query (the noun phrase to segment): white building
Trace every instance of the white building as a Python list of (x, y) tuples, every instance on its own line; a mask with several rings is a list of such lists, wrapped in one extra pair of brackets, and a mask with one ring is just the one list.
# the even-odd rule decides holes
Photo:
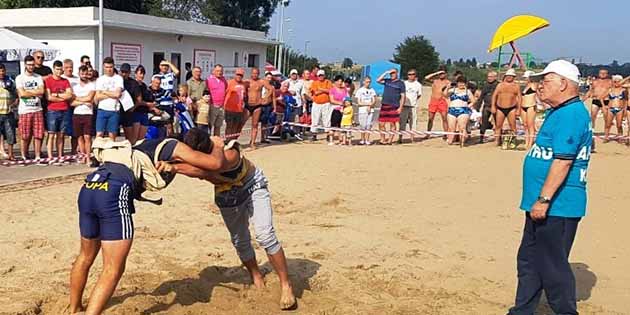
[[(140, 63), (147, 69), (147, 81), (151, 74), (159, 71), (158, 66), (161, 60), (169, 60), (181, 70), (181, 81), (185, 75), (184, 66), (186, 62), (202, 67), (205, 78), (215, 64), (223, 64), (226, 69), (226, 76), (230, 77), (236, 67), (263, 69), (266, 61), (266, 48), (277, 43), (267, 38), (263, 32), (240, 29), (130, 13), (105, 9), (104, 16), (103, 57), (112, 56), (118, 66), (125, 62), (131, 64), (133, 70)], [(60, 60), (68, 58), (75, 61), (75, 74), (82, 54), (91, 57), (92, 63), (97, 63), (99, 49), (98, 26), (99, 22), (98, 7), (78, 7), (76, 8), (37, 8), (0, 10), (0, 26), (60, 49), (61, 53), (54, 58)], [(100, 65), (93, 65), (99, 70)]]

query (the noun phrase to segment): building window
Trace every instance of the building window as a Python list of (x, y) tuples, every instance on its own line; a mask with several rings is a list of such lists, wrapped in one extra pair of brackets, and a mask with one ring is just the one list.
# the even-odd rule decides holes
[(234, 67), (239, 67), (239, 54), (238, 52), (234, 52)]
[(247, 67), (250, 68), (259, 68), (260, 66), (260, 56), (257, 54), (250, 54), (248, 55), (247, 64), (248, 62)]

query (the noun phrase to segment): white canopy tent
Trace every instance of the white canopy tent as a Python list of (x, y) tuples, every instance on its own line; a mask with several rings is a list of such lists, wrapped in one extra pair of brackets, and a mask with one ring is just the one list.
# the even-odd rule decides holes
[(53, 60), (59, 52), (59, 50), (43, 43), (32, 39), (4, 28), (0, 28), (0, 62), (5, 61), (22, 61), (26, 55), (30, 55), (37, 50), (43, 51), (45, 56), (45, 60)]

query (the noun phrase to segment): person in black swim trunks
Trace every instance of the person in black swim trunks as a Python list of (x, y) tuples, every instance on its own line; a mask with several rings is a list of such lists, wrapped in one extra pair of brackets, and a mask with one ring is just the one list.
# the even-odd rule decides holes
[[(135, 211), (134, 199), (141, 200), (147, 175), (136, 175), (128, 165), (115, 162), (108, 162), (106, 158), (104, 163), (95, 171), (87, 175), (85, 182), (80, 191), (78, 201), (81, 241), (80, 252), (72, 267), (70, 283), (70, 314), (100, 314), (113, 294), (118, 283), (124, 273), (126, 260), (131, 248), (134, 234), (134, 227), (132, 215)], [(176, 160), (208, 170), (221, 170), (226, 162), (223, 152), (223, 141), (216, 136), (210, 140), (216, 149), (211, 154), (193, 150), (188, 146), (173, 139), (161, 140), (145, 140), (134, 146), (133, 150), (146, 154), (148, 163)], [(82, 298), (91, 266), (102, 248), (103, 269), (90, 295), (87, 307), (83, 306)], [(108, 159), (119, 161), (131, 160), (128, 149), (109, 153)], [(172, 174), (164, 173), (159, 175), (166, 186), (173, 178)], [(148, 166), (142, 165), (143, 170)]]
[[(258, 69), (254, 68), (251, 73), (251, 77), (247, 82), (249, 86), (248, 91), (248, 101), (246, 107), (246, 118), (244, 119), (244, 123), (246, 122), (248, 117), (252, 116), (252, 124), (251, 126), (252, 130), (250, 144), (250, 150), (256, 150), (256, 140), (258, 132), (258, 124), (262, 122), (262, 126), (266, 125), (266, 120), (261, 119), (265, 106), (272, 108), (272, 101), (270, 102), (269, 97), (270, 91), (274, 90), (269, 81), (270, 80), (258, 78), (260, 73)], [(261, 135), (262, 140), (264, 132), (262, 130)], [(269, 74), (269, 79), (271, 79), (271, 74)]]
[[(612, 86), (612, 81), (609, 75), (608, 70), (604, 69), (600, 69), (598, 74), (598, 78), (594, 81), (592, 83), (591, 87), (587, 93), (582, 100), (587, 101), (588, 99), (592, 99), (591, 114), (593, 129), (595, 129), (596, 122), (598, 114), (602, 110), (605, 117), (608, 110), (609, 102), (608, 95), (609, 91)], [(596, 143), (594, 141), (593, 145)]]
[(502, 130), (506, 117), (512, 134), (516, 134), (516, 117), (521, 111), (522, 96), (519, 85), (515, 82), (516, 73), (514, 69), (509, 69), (505, 74), (503, 82), (498, 84), (493, 94), (491, 111), (495, 116), (495, 140), (498, 147), (502, 144)]

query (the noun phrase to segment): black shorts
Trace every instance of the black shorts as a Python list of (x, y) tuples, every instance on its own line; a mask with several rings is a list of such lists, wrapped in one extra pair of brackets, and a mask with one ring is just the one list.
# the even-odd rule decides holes
[[(602, 104), (600, 100), (598, 99), (593, 99), (592, 101), (592, 105), (593, 105), (597, 106), (601, 108), (602, 106)], [(607, 106), (609, 105), (609, 100), (604, 100), (604, 105)]]
[(241, 112), (233, 112), (225, 111), (225, 122), (228, 123), (234, 124), (238, 124), (242, 123), (243, 117), (243, 113)]
[(250, 115), (252, 114), (257, 110), (262, 108), (264, 106), (262, 105), (251, 105), (247, 104), (246, 106), (245, 104), (245, 109), (249, 111)]
[(343, 117), (343, 114), (338, 110), (334, 110), (332, 111), (331, 120), (331, 127), (333, 127), (340, 128), (341, 124), (341, 121)]

